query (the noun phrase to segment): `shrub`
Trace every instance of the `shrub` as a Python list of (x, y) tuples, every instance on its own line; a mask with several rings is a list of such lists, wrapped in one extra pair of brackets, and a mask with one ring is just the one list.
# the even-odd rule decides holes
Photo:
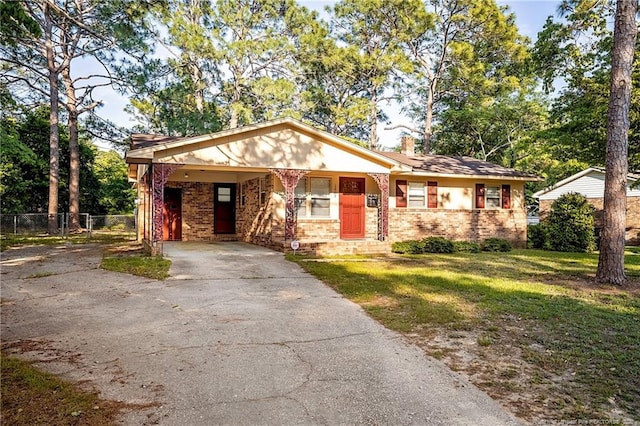
[(454, 246), (452, 242), (443, 237), (428, 237), (422, 240), (423, 244), (423, 252), (430, 253), (454, 253)]
[(595, 250), (594, 218), (593, 213), (594, 209), (583, 195), (575, 193), (569, 193), (561, 196), (553, 202), (550, 212), (546, 220), (547, 234), (547, 239), (550, 249), (560, 251), (575, 252), (589, 252)]
[(527, 247), (530, 248), (542, 249), (547, 248), (547, 230), (546, 226), (544, 222), (540, 222), (539, 224), (529, 225), (527, 229)]
[(462, 241), (454, 241), (453, 244), (455, 252), (478, 253), (482, 251), (482, 248), (480, 244), (474, 242)]
[(482, 245), (482, 250), (490, 252), (508, 252), (512, 250), (512, 245), (508, 240), (497, 238), (490, 238), (486, 239)]
[(392, 252), (396, 253), (405, 254), (418, 254), (424, 252), (424, 244), (422, 241), (414, 240), (406, 240), (408, 241), (394, 242), (392, 245)]

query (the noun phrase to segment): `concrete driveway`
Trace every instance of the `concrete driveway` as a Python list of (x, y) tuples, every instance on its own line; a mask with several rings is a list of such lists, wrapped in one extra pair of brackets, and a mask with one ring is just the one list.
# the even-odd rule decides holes
[(156, 403), (151, 407), (123, 414), (123, 424), (200, 425), (227, 424), (257, 424), (496, 425), (520, 424), (488, 396), (398, 335), (380, 326), (355, 305), (283, 258), (283, 254), (240, 243), (166, 243), (164, 255), (172, 260), (171, 278), (163, 282), (99, 270), (101, 252), (98, 246), (27, 247), (2, 252), (2, 343), (6, 351), (21, 352), (24, 357), (45, 362), (39, 366), (73, 380), (89, 381), (106, 398), (139, 404)]

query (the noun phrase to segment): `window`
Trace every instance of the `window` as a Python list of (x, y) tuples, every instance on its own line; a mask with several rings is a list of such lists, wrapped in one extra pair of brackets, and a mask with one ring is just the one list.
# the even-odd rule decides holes
[[(331, 178), (301, 178), (296, 187), (294, 193), (295, 206), (298, 218), (310, 217), (330, 217), (330, 190)], [(308, 187), (310, 191), (306, 191)]]
[(485, 208), (499, 208), (501, 204), (500, 203), (500, 186), (489, 186), (485, 188)]
[(231, 188), (227, 187), (218, 187), (218, 196), (217, 201), (222, 202), (230, 202), (231, 200)]
[(245, 185), (244, 183), (240, 183), (240, 198), (239, 203), (240, 201), (240, 205), (242, 208), (245, 204), (246, 200), (245, 188), (246, 190)]
[(396, 180), (396, 207), (407, 207), (407, 180)]
[(306, 178), (301, 178), (295, 188), (294, 193), (294, 198), (296, 213), (298, 217), (306, 217), (306, 205), (307, 201), (306, 186)]
[(330, 184), (331, 182), (329, 178), (310, 178), (311, 206), (311, 217), (330, 217)]
[(408, 207), (424, 207), (425, 203), (425, 198), (424, 183), (418, 182), (409, 182), (408, 195)]
[(437, 182), (431, 181), (429, 181), (428, 184), (428, 194), (427, 192), (428, 197), (427, 204), (428, 208), (437, 208), (438, 206), (438, 187)]
[(486, 186), (483, 184), (476, 184), (476, 208), (481, 209), (487, 208), (494, 209), (502, 208), (507, 209), (511, 209), (511, 192), (510, 185), (492, 186)]
[(266, 202), (266, 181), (264, 177), (260, 178), (259, 182), (260, 200), (260, 205), (264, 205)]

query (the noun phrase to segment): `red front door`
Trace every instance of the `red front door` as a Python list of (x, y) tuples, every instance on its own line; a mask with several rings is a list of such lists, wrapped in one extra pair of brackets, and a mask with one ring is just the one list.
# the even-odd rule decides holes
[(235, 184), (225, 183), (214, 183), (214, 234), (233, 234), (236, 232), (235, 225), (236, 220), (235, 211), (236, 196), (235, 191), (236, 187)]
[(168, 241), (177, 240), (181, 240), (181, 225), (182, 221), (181, 214), (181, 189), (177, 188), (164, 188), (164, 195), (163, 218), (163, 240)]
[(340, 227), (341, 238), (346, 239), (364, 238), (365, 234), (365, 218), (364, 214), (365, 198), (365, 178), (350, 178), (342, 177), (339, 179), (340, 191)]

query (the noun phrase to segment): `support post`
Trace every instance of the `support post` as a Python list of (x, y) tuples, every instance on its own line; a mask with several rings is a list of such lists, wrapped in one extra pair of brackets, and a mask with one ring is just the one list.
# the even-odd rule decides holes
[(378, 205), (378, 240), (383, 241), (388, 240), (388, 214), (389, 206), (388, 208), (389, 196), (389, 174), (381, 173), (369, 173), (369, 176), (371, 176), (377, 184), (381, 192), (380, 202)]
[(183, 164), (174, 164), (156, 163), (152, 165), (152, 206), (152, 244), (162, 240), (163, 217), (164, 193), (164, 187), (170, 175), (175, 171), (183, 166)]
[(295, 239), (296, 220), (295, 209), (295, 188), (302, 177), (310, 172), (308, 170), (288, 169), (270, 169), (270, 172), (278, 177), (282, 183), (285, 189), (285, 241)]

